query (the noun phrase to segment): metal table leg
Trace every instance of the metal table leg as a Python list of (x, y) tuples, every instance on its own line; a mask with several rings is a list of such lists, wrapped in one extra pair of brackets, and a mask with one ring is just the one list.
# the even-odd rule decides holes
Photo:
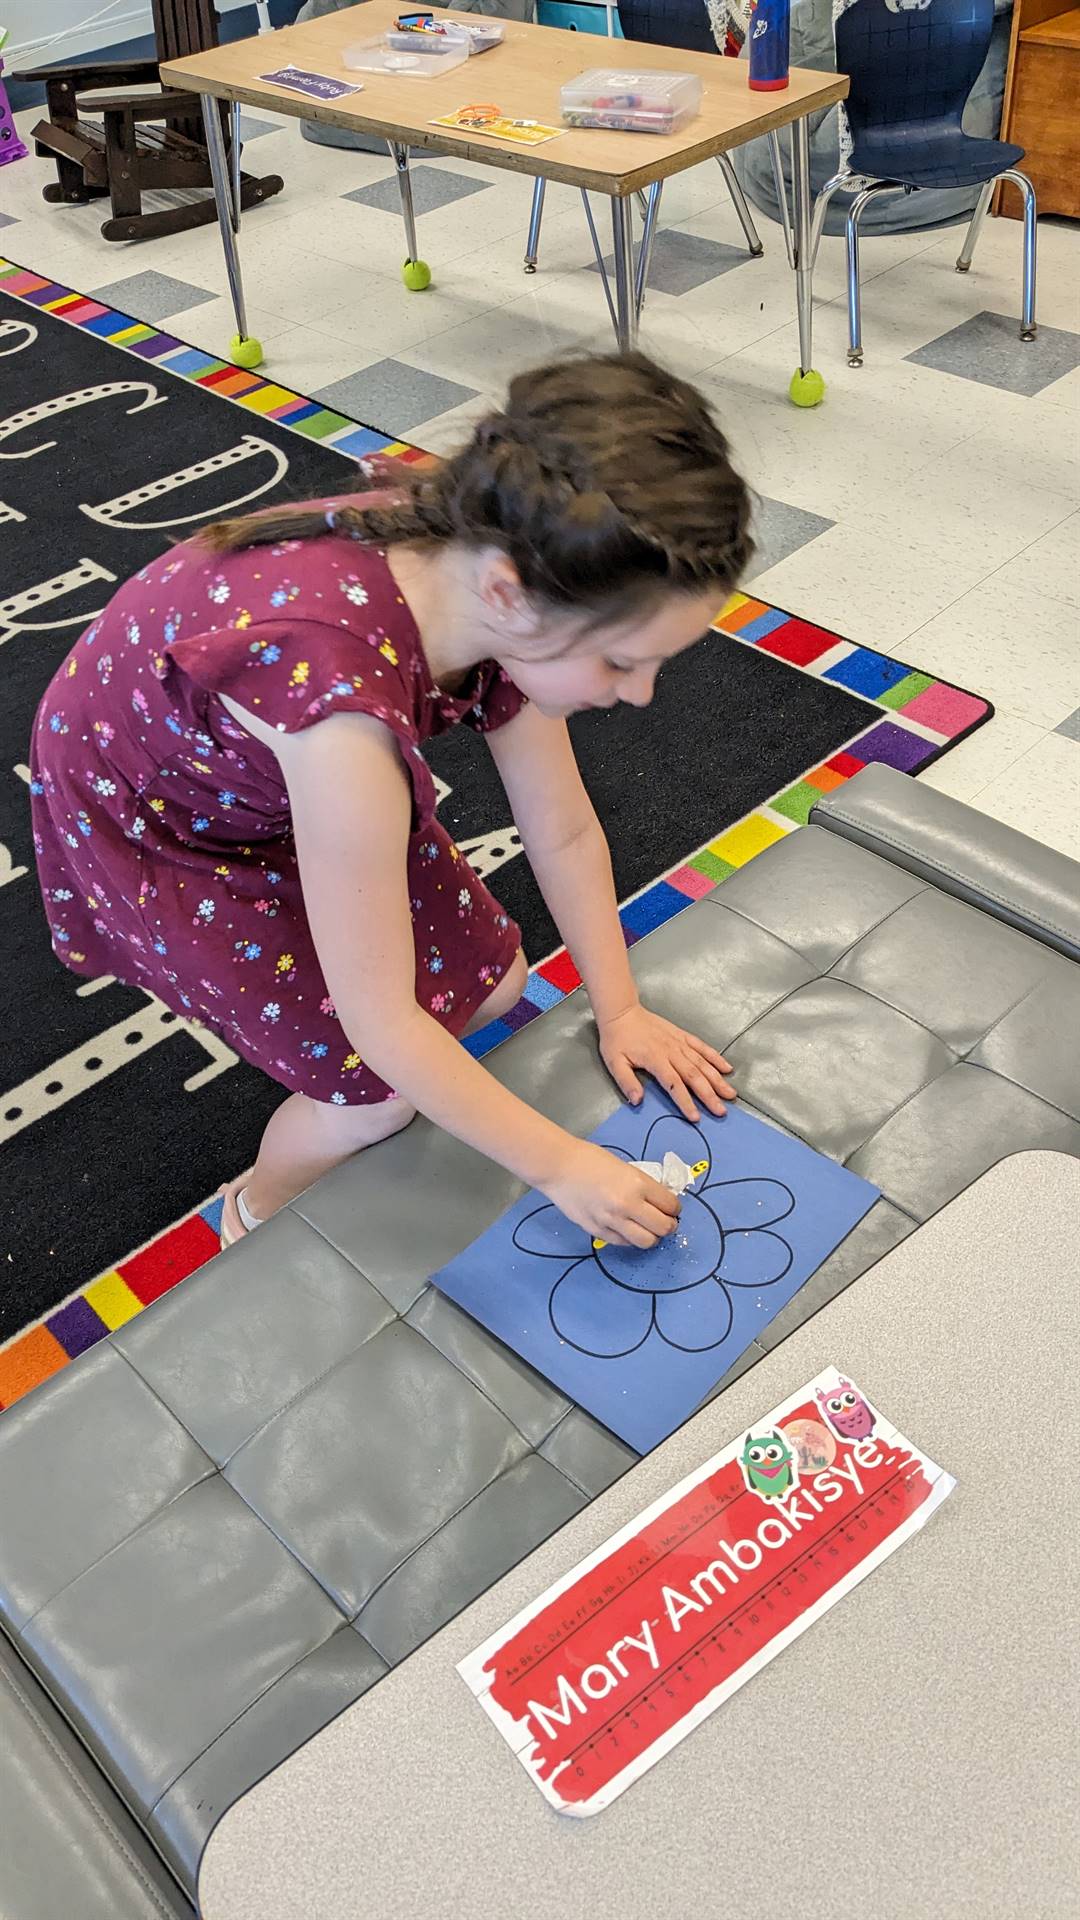
[(635, 302), (639, 321), (644, 300), (650, 267), (663, 181), (656, 181), (649, 187), (645, 222), (638, 252), (635, 281)]
[(725, 152), (716, 156), (717, 162), (724, 176), (733, 206), (744, 232), (749, 253), (751, 258), (761, 257), (764, 249), (749, 207), (729, 154)]
[(233, 231), (238, 235), (240, 231), (242, 204), (241, 169), (240, 113), (240, 101), (231, 102), (230, 113), (230, 145), (232, 216)]
[(811, 203), (808, 117), (804, 115), (792, 124), (792, 156), (794, 215), (794, 242), (800, 365), (789, 385), (789, 395), (796, 405), (810, 407), (819, 404), (824, 396), (824, 380), (812, 367), (812, 295), (813, 253), (811, 241)]
[(237, 330), (230, 345), (230, 352), (235, 363), (250, 369), (259, 365), (264, 357), (261, 343), (248, 333), (246, 310), (237, 240), (238, 218), (238, 203), (234, 202), (228, 158), (226, 151), (219, 101), (213, 95), (201, 95), (201, 109), (218, 219)]
[(770, 154), (789, 267), (794, 270), (795, 264), (794, 245), (787, 188), (784, 178), (782, 156), (778, 131), (773, 130), (768, 136)]
[(585, 189), (581, 189), (581, 197), (585, 216), (589, 231), (595, 259), (613, 329), (618, 336), (618, 321), (609, 283), (609, 279), (588, 193)]
[(636, 346), (638, 325), (635, 282), (632, 209), (630, 197), (612, 197), (612, 210), (616, 319), (616, 335), (620, 352), (629, 352)]
[(524, 266), (525, 272), (529, 274), (535, 273), (537, 266), (539, 244), (546, 189), (546, 180), (541, 176), (537, 176), (534, 182)]
[(406, 143), (389, 141), (388, 146), (396, 167), (402, 215), (405, 229), (407, 254), (402, 270), (403, 283), (411, 291), (423, 291), (431, 284), (431, 273), (427, 263), (418, 257), (415, 215), (409, 166), (409, 149)]

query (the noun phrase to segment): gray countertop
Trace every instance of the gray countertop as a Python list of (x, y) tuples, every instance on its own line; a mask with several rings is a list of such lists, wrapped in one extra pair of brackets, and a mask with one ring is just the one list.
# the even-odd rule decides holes
[[(1038, 1920), (1080, 1912), (1080, 1726), (1076, 1590), (1080, 1556), (1077, 1450), (1080, 1301), (1080, 1161), (1033, 1151), (1005, 1160), (899, 1247), (249, 1793), (216, 1826), (199, 1878), (203, 1920), (596, 1920), (596, 1916), (826, 1915), (835, 1905), (882, 1920), (961, 1915)], [(602, 1814), (572, 1821), (548, 1806), (456, 1672), (456, 1663), (628, 1520), (828, 1365), (850, 1373), (898, 1429), (959, 1481), (930, 1522)]]

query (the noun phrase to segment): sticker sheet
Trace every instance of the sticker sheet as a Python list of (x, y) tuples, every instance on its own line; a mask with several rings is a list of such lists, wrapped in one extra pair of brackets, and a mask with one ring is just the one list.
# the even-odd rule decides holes
[(914, 1533), (953, 1490), (955, 1480), (895, 1430), (848, 1375), (830, 1367), (640, 1515), (461, 1663), (458, 1671), (547, 1800), (561, 1812), (582, 1817), (601, 1811)]
[(561, 134), (565, 129), (526, 119), (513, 119), (499, 115), (480, 118), (476, 109), (466, 107), (433, 119), (430, 124), (483, 135), (520, 145), (533, 146), (545, 143)]
[(648, 1252), (607, 1245), (590, 1237), (541, 1196), (532, 1193), (511, 1209), (476, 1242), (434, 1277), (435, 1285), (634, 1449), (645, 1453), (681, 1425), (757, 1336), (860, 1220), (878, 1197), (877, 1188), (735, 1105), (719, 1120), (705, 1114), (697, 1127), (682, 1119), (658, 1090), (650, 1087), (638, 1108), (623, 1107), (592, 1138), (627, 1160), (661, 1162), (671, 1152), (692, 1170), (677, 1231)]
[(264, 81), (317, 100), (330, 101), (362, 91), (362, 85), (348, 82), (289, 66), (280, 70), (258, 76)]

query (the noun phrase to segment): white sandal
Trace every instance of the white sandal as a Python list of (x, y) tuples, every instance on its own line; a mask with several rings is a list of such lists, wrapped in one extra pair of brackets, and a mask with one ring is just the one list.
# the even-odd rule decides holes
[(220, 1239), (222, 1250), (226, 1249), (248, 1235), (249, 1231), (241, 1216), (238, 1204), (238, 1196), (245, 1188), (253, 1170), (251, 1170), (219, 1188), (219, 1195), (223, 1200), (223, 1205), (220, 1229)]

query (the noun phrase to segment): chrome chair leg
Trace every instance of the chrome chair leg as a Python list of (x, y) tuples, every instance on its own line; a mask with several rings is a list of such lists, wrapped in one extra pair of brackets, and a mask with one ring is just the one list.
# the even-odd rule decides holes
[(810, 248), (812, 268), (816, 263), (817, 255), (829, 204), (834, 193), (844, 187), (847, 182), (847, 176), (839, 174), (827, 181), (819, 192), (815, 200), (812, 219)]
[(743, 230), (751, 257), (760, 257), (764, 250), (746, 199), (728, 153), (720, 153), (715, 156), (724, 176), (728, 191)]
[(900, 190), (892, 183), (878, 181), (864, 188), (855, 196), (847, 214), (846, 228), (848, 280), (849, 345), (847, 357), (849, 366), (860, 366), (863, 360), (861, 333), (861, 296), (859, 278), (859, 221), (865, 207), (871, 199), (881, 194)]
[(1023, 298), (1020, 336), (1021, 340), (1034, 340), (1037, 332), (1035, 313), (1037, 255), (1036, 250), (1036, 227), (1037, 205), (1034, 187), (1026, 175), (1015, 169), (1006, 169), (999, 178), (1009, 181), (1020, 190), (1024, 203), (1023, 268)]
[(782, 158), (778, 131), (774, 130), (768, 136), (771, 161), (789, 268), (795, 269), (795, 253), (787, 188), (784, 178)]
[(984, 184), (981, 190), (959, 254), (956, 261), (956, 271), (961, 274), (969, 271), (974, 253), (997, 181), (995, 177)]
[(541, 176), (536, 177), (534, 184), (524, 263), (524, 271), (528, 274), (535, 273), (537, 268), (539, 242), (546, 190), (546, 180)]

